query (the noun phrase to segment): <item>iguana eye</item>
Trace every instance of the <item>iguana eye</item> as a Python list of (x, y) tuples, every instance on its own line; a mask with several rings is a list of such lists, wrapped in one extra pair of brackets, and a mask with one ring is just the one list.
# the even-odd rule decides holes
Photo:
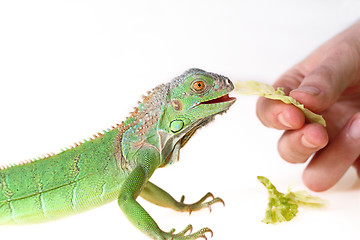
[(194, 90), (198, 91), (202, 91), (204, 89), (205, 85), (205, 83), (203, 81), (199, 80), (197, 82), (196, 80), (193, 84), (193, 86)]

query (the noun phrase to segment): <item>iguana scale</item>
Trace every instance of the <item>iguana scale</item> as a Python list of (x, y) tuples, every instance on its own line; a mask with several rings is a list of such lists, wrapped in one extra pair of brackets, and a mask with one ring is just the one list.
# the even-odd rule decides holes
[[(138, 195), (155, 204), (181, 211), (193, 211), (208, 207), (217, 202), (224, 202), (219, 198), (215, 198), (209, 193), (197, 202), (193, 204), (185, 204), (182, 199), (179, 203), (166, 192), (149, 181), (149, 179), (157, 168), (163, 167), (178, 161), (180, 148), (184, 146), (195, 132), (199, 128), (213, 120), (215, 115), (225, 112), (235, 102), (235, 98), (229, 97), (228, 93), (232, 91), (234, 87), (230, 80), (223, 76), (198, 69), (190, 69), (167, 84), (163, 84), (153, 89), (126, 120), (112, 129), (96, 136), (92, 140), (77, 144), (72, 148), (54, 155), (50, 155), (41, 159), (3, 168), (0, 172), (0, 224), (34, 223), (47, 221), (89, 209), (117, 199), (120, 207), (129, 220), (140, 230), (153, 239), (189, 239), (206, 238), (205, 234), (212, 231), (206, 227), (197, 232), (188, 234), (192, 227), (190, 225), (180, 232), (175, 234), (173, 230), (166, 232), (162, 231), (151, 217), (136, 200)], [(206, 202), (209, 197), (213, 199)]]

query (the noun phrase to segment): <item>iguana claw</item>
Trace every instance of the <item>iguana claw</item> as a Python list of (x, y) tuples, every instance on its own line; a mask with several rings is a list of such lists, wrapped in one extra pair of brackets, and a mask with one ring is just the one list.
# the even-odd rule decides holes
[[(190, 223), (189, 225), (185, 227), (185, 229), (175, 235), (177, 235), (184, 236), (188, 231), (190, 235), (193, 229), (192, 225)], [(175, 228), (171, 229), (169, 232), (170, 234), (174, 234), (175, 230), (176, 232)]]
[[(211, 235), (211, 237), (213, 237), (213, 233), (211, 229), (207, 228), (203, 228), (196, 232), (192, 234), (191, 233), (193, 229), (192, 225), (189, 225), (185, 227), (185, 229), (180, 232), (174, 235), (175, 229), (171, 229), (169, 232), (165, 233), (164, 232), (165, 238), (165, 239), (172, 240), (193, 240), (201, 238), (207, 240), (206, 233), (210, 233)], [(189, 235), (185, 235), (188, 233), (189, 231)]]
[[(191, 211), (196, 211), (206, 207), (208, 207), (210, 212), (212, 211), (211, 205), (215, 204), (213, 203), (221, 202), (225, 207), (225, 202), (220, 198), (219, 197), (215, 198), (212, 193), (208, 192), (207, 194), (198, 201), (192, 204), (185, 204), (184, 202), (185, 198), (184, 194), (181, 198), (180, 203), (183, 205), (182, 208), (183, 211), (188, 211), (190, 215), (193, 212)], [(205, 202), (208, 198), (212, 198), (212, 200)]]

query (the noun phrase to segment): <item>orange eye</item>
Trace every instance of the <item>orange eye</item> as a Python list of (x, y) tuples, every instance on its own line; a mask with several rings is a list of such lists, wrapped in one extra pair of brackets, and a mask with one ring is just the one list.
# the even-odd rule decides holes
[(196, 91), (200, 91), (204, 89), (205, 85), (205, 84), (204, 82), (199, 80), (200, 81), (197, 81), (193, 83), (193, 87)]

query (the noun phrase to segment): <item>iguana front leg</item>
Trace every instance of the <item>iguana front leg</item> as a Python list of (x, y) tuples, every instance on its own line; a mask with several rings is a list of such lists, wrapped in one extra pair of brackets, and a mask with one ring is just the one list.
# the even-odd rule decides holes
[(121, 188), (118, 200), (118, 204), (124, 213), (133, 225), (134, 225), (140, 230), (153, 239), (164, 240), (172, 239), (175, 240), (194, 240), (200, 238), (206, 238), (206, 233), (213, 233), (209, 228), (204, 228), (195, 233), (186, 235), (192, 229), (191, 225), (188, 226), (182, 231), (177, 234), (174, 234), (175, 230), (173, 229), (169, 232), (165, 232), (161, 230), (157, 224), (153, 219), (146, 211), (136, 200), (146, 183), (148, 174), (147, 175), (148, 168), (138, 165), (129, 175), (125, 180)]
[[(185, 197), (183, 195), (180, 202), (175, 200), (172, 196), (162, 189), (151, 182), (148, 181), (140, 195), (144, 199), (154, 204), (164, 207), (170, 208), (177, 211), (183, 212), (187, 212), (191, 213), (192, 211), (196, 211), (205, 208), (209, 208), (211, 212), (211, 206), (215, 203), (219, 202), (225, 205), (224, 201), (220, 198), (214, 198), (213, 194), (209, 192), (203, 197), (198, 201), (192, 204), (185, 204), (184, 201)], [(207, 198), (212, 198), (210, 201), (206, 202)]]

